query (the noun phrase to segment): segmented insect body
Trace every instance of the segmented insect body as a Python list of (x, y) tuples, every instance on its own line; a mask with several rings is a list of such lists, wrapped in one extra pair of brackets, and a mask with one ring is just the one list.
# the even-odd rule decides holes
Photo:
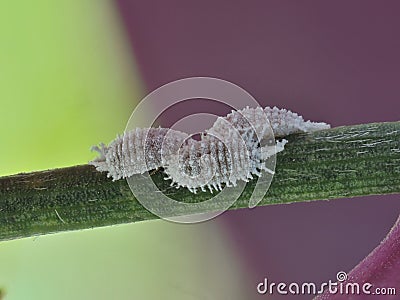
[(329, 124), (306, 121), (300, 116), (295, 113), (282, 109), (266, 107), (265, 109), (259, 108), (248, 108), (238, 111), (233, 111), (225, 117), (219, 117), (211, 128), (204, 133), (200, 141), (194, 140), (185, 133), (165, 128), (154, 128), (136, 129), (119, 136), (107, 146), (101, 144), (92, 148), (100, 153), (100, 156), (89, 163), (95, 166), (98, 171), (107, 171), (109, 176), (115, 180), (128, 177), (161, 167), (165, 169), (168, 179), (172, 179), (172, 185), (179, 187), (185, 187), (195, 193), (199, 187), (203, 192), (207, 186), (210, 191), (223, 189), (223, 185), (229, 186), (236, 185), (238, 180), (248, 181), (253, 175), (261, 176), (263, 170), (273, 174), (265, 165), (266, 159), (283, 150), (287, 141), (283, 139), (275, 142), (274, 137), (281, 137), (298, 132), (310, 132), (329, 128)]
[(102, 143), (98, 146), (93, 146), (92, 150), (99, 152), (100, 156), (89, 163), (94, 165), (98, 171), (103, 171), (108, 172), (108, 177), (112, 177), (114, 180), (129, 177), (135, 174), (141, 174), (147, 171), (159, 168), (163, 166), (162, 157), (167, 160), (170, 156), (178, 151), (179, 147), (187, 138), (188, 134), (181, 132), (171, 130), (167, 128), (137, 128), (119, 136), (107, 146)]
[(308, 133), (321, 130), (328, 129), (330, 128), (330, 125), (322, 122), (318, 122), (304, 121), (303, 117), (295, 113), (285, 109), (280, 109), (276, 107), (271, 108), (267, 106), (264, 111), (269, 121), (275, 136), (276, 137), (281, 137), (286, 136), (290, 134), (302, 132), (308, 132)]
[[(208, 151), (210, 164), (204, 164), (204, 168), (212, 170), (215, 175), (211, 177), (207, 184), (208, 189), (222, 190), (222, 184), (235, 186), (238, 180), (248, 181), (253, 178), (253, 175), (261, 176), (261, 171), (264, 170), (271, 172), (265, 165), (265, 160), (267, 157), (262, 155), (267, 153), (266, 149), (275, 150), (269, 152), (270, 156), (282, 150), (282, 147), (275, 148), (273, 141), (273, 133), (268, 125), (268, 121), (261, 107), (253, 109), (247, 108), (240, 111), (234, 111), (226, 117), (219, 117), (203, 138), (205, 145), (209, 145)], [(196, 186), (183, 185), (195, 192)], [(267, 145), (268, 138), (271, 143)], [(203, 190), (205, 186), (199, 186)]]

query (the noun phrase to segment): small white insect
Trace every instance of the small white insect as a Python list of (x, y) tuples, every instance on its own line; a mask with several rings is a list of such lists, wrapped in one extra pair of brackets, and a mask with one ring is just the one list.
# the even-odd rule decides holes
[(195, 194), (199, 187), (204, 192), (206, 186), (210, 191), (217, 190), (222, 190), (222, 185), (235, 186), (238, 180), (248, 181), (255, 175), (260, 177), (262, 170), (272, 173), (265, 165), (266, 159), (283, 150), (287, 140), (276, 141), (276, 145), (269, 143), (275, 137), (280, 137), (299, 132), (311, 132), (330, 128), (329, 124), (306, 121), (300, 116), (288, 110), (268, 107), (264, 109), (260, 108), (246, 108), (239, 111), (233, 111), (225, 117), (219, 117), (211, 128), (204, 133), (199, 142), (191, 138), (185, 133), (165, 128), (138, 128), (120, 135), (108, 145), (101, 144), (92, 148), (100, 153), (99, 157), (89, 163), (99, 171), (108, 171), (108, 176), (116, 180), (163, 167), (168, 177), (176, 187), (185, 187)]
[(181, 144), (188, 138), (188, 134), (181, 132), (165, 128), (137, 128), (131, 131), (125, 132), (121, 137), (120, 135), (107, 146), (102, 143), (98, 146), (94, 146), (90, 149), (99, 152), (100, 156), (88, 164), (94, 165), (98, 171), (104, 171), (108, 172), (108, 177), (112, 177), (114, 180), (129, 177), (135, 174), (142, 174), (147, 171), (163, 167), (162, 158), (166, 159), (171, 155), (177, 152)]

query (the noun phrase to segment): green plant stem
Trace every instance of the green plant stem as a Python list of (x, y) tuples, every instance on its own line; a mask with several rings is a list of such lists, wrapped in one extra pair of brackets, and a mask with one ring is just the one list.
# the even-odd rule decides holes
[[(391, 122), (339, 127), (310, 134), (300, 134), (287, 137), (289, 143), (285, 146), (285, 150), (277, 155), (276, 172), (270, 188), (263, 199), (258, 205), (263, 205), (379, 194), (400, 193), (400, 122)], [(6, 240), (56, 232), (89, 228), (154, 219), (159, 218), (147, 211), (134, 197), (125, 180), (113, 181), (88, 164), (66, 168), (16, 175), (0, 178), (0, 240)], [(169, 182), (163, 179), (165, 175), (161, 172), (157, 172), (152, 177), (161, 190), (165, 190), (176, 199), (186, 202), (202, 201), (210, 197), (209, 193), (201, 192), (194, 195), (184, 188), (177, 189), (169, 187)], [(251, 181), (231, 209), (244, 208), (248, 207), (248, 201), (256, 181)]]

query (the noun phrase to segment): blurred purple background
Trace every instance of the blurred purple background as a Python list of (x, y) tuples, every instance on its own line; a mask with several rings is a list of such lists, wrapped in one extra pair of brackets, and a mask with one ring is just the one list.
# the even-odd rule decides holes
[[(326, 121), (334, 126), (381, 121), (400, 120), (400, 2), (396, 1), (260, 1), (142, 1), (116, 0), (121, 15), (132, 45), (132, 49), (148, 91), (174, 80), (194, 76), (210, 76), (228, 80), (246, 89), (263, 105), (283, 107), (299, 113), (307, 119)], [(258, 300), (255, 287), (265, 276), (274, 281), (298, 282), (335, 280), (337, 271), (349, 271), (374, 248), (379, 244), (395, 221), (400, 211), (399, 195), (367, 197), (264, 207), (227, 212), (217, 219), (230, 233), (249, 271), (250, 282), (254, 282), (254, 298)], [(308, 295), (296, 299), (310, 299)]]

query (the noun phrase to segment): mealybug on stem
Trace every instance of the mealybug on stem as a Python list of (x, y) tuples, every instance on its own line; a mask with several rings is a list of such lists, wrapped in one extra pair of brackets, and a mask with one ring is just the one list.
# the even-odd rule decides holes
[(222, 185), (235, 186), (238, 180), (248, 181), (255, 175), (260, 177), (263, 171), (274, 173), (265, 166), (265, 161), (273, 155), (283, 150), (287, 141), (283, 139), (274, 143), (270, 142), (276, 138), (299, 132), (311, 132), (330, 128), (329, 124), (306, 121), (299, 115), (285, 109), (271, 108), (247, 108), (237, 111), (233, 111), (225, 117), (219, 117), (211, 128), (204, 133), (200, 141), (193, 140), (188, 134), (166, 128), (139, 128), (126, 132), (111, 142), (108, 146), (102, 144), (91, 148), (100, 153), (99, 157), (89, 163), (99, 171), (108, 171), (108, 176), (116, 180), (163, 167), (173, 185), (185, 187), (195, 193), (199, 188), (204, 191), (206, 186), (210, 191), (222, 189)]

